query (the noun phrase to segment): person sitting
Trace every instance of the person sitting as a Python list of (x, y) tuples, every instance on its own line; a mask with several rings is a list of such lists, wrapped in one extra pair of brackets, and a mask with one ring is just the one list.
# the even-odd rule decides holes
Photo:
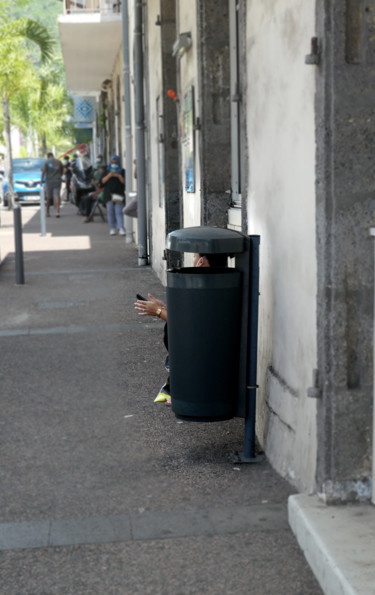
[(94, 179), (93, 183), (96, 189), (82, 197), (81, 204), (81, 213), (85, 216), (83, 222), (86, 223), (90, 222), (92, 218), (91, 214), (95, 201), (99, 200), (101, 201), (101, 205), (105, 207), (104, 200), (104, 195), (103, 188), (99, 183), (101, 178), (105, 172), (105, 166), (102, 165), (94, 171)]

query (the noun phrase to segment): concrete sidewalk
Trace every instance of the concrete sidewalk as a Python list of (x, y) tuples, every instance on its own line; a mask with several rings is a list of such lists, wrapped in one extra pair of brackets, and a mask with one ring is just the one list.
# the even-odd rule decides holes
[(0, 268), (1, 315), (0, 320), (1, 365), (0, 380), (1, 415), (0, 420), (0, 595), (75, 595), (192, 594), (317, 595), (322, 592), (288, 524), (287, 502), (294, 490), (272, 470), (267, 461), (254, 465), (233, 465), (232, 453), (243, 448), (244, 427), (242, 418), (216, 423), (181, 423), (167, 406), (152, 401), (166, 378), (162, 322), (138, 317), (133, 306), (136, 292), (164, 297), (164, 289), (150, 267), (137, 267), (137, 249), (120, 237), (109, 237), (108, 226), (97, 217), (93, 223), (83, 224), (74, 207), (65, 203), (60, 220), (52, 216), (47, 222), (47, 237), (41, 237), (38, 208), (22, 207), (25, 285), (15, 285), (12, 213), (1, 211), (0, 245), (4, 261)]
[(375, 595), (375, 508), (370, 504), (339, 506), (327, 506), (319, 500), (317, 496), (293, 495), (289, 497), (289, 521), (301, 547), (323, 590), (328, 595)]

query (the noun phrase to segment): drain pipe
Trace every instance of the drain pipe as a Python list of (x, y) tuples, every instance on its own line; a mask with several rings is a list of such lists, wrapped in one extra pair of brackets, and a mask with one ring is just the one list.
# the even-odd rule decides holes
[(135, 135), (136, 145), (137, 175), (138, 224), (138, 266), (144, 266), (148, 264), (147, 245), (147, 224), (146, 201), (145, 151), (145, 129), (143, 81), (143, 38), (142, 40), (143, 9), (142, 0), (134, 0), (134, 68), (135, 90), (135, 117), (136, 131)]
[[(125, 121), (125, 164), (126, 176), (125, 180), (126, 184), (126, 205), (130, 202), (133, 190), (132, 185), (133, 156), (132, 137), (131, 112), (130, 72), (129, 53), (129, 29), (128, 6), (128, 0), (122, 0), (122, 34), (123, 58), (124, 101)], [(132, 243), (133, 239), (133, 221), (131, 217), (125, 216), (125, 228), (126, 232), (125, 243)]]
[[(375, 478), (375, 384), (373, 390), (373, 433), (372, 454), (372, 477)], [(375, 504), (375, 483), (373, 478), (372, 487), (372, 504)], [(374, 329), (373, 350), (374, 366), (375, 364), (375, 326)], [(375, 228), (370, 228), (370, 235), (375, 239)], [(374, 305), (374, 322), (375, 320), (375, 303)], [(374, 288), (375, 290), (375, 285)]]

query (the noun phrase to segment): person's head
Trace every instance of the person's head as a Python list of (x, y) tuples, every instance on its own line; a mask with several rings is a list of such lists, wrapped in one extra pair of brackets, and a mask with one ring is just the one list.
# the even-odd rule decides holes
[(54, 154), (52, 152), (48, 152), (47, 154), (47, 158), (50, 159), (54, 158)]
[(194, 253), (193, 266), (196, 267), (216, 267), (223, 268), (227, 267), (227, 254), (204, 254)]
[(64, 162), (67, 163), (69, 162), (69, 156), (67, 155), (65, 156), (64, 157)]
[(112, 171), (120, 171), (121, 169), (121, 161), (119, 156), (117, 155), (112, 155), (110, 159), (109, 166), (109, 170)]
[(103, 162), (103, 156), (100, 154), (98, 154), (96, 159), (96, 163), (99, 164)]

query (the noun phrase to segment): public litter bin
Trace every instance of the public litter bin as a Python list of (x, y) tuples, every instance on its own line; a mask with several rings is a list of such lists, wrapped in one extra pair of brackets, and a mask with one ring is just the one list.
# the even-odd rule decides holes
[[(197, 268), (188, 267), (167, 271), (168, 336), (172, 409), (178, 418), (194, 421), (216, 421), (230, 419), (236, 415), (238, 394), (241, 336), (242, 272), (234, 268), (201, 267)], [(235, 254), (244, 250), (244, 236), (231, 230), (208, 227), (194, 227), (171, 232), (167, 239), (167, 249), (183, 252), (197, 252), (201, 254)]]

